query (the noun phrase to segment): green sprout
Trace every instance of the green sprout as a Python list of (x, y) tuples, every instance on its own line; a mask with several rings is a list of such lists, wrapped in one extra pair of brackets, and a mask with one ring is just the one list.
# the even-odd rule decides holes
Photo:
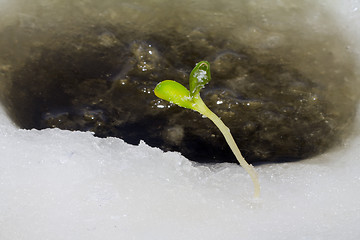
[(190, 91), (178, 82), (171, 80), (166, 80), (159, 83), (154, 90), (155, 95), (160, 98), (185, 108), (191, 109), (198, 112), (211, 120), (219, 129), (225, 138), (228, 144), (241, 166), (245, 169), (252, 179), (254, 186), (254, 197), (260, 197), (260, 187), (257, 175), (253, 166), (248, 164), (243, 157), (232, 136), (230, 130), (217, 115), (212, 112), (204, 103), (200, 96), (200, 90), (211, 80), (210, 71), (210, 64), (206, 61), (200, 61), (195, 67), (190, 74), (189, 81)]

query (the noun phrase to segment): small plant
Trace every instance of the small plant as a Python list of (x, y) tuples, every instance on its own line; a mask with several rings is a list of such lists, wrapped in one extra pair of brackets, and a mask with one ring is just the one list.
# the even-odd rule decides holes
[(190, 91), (178, 82), (171, 80), (166, 80), (159, 83), (155, 88), (154, 92), (157, 97), (178, 105), (182, 107), (194, 110), (207, 117), (217, 126), (222, 133), (231, 149), (242, 167), (245, 169), (252, 179), (254, 186), (254, 197), (260, 197), (260, 187), (257, 175), (253, 166), (248, 164), (243, 157), (232, 136), (229, 129), (218, 116), (211, 111), (204, 103), (200, 96), (200, 90), (211, 80), (210, 69), (210, 64), (206, 61), (200, 61), (195, 67), (190, 74), (189, 81)]

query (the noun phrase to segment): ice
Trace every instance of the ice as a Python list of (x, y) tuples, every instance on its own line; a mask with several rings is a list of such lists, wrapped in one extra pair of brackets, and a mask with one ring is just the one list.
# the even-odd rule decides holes
[[(261, 199), (253, 199), (251, 179), (243, 169), (234, 164), (223, 164), (207, 166), (192, 163), (178, 153), (172, 152), (165, 153), (142, 142), (139, 146), (130, 145), (117, 138), (100, 139), (87, 132), (73, 132), (56, 129), (36, 130), (22, 130), (15, 127), (1, 108), (0, 115), (0, 240), (77, 239), (264, 239), (348, 239), (360, 239), (360, 136), (359, 132), (360, 120), (358, 115), (354, 135), (336, 149), (315, 158), (297, 162), (256, 166), (262, 188)], [(346, 18), (340, 21), (343, 25), (344, 34), (351, 36), (348, 49), (356, 53), (360, 53), (358, 44), (360, 33), (357, 26), (353, 24), (360, 17), (352, 10), (360, 6), (359, 1), (340, 1), (336, 4), (330, 5), (329, 9)]]

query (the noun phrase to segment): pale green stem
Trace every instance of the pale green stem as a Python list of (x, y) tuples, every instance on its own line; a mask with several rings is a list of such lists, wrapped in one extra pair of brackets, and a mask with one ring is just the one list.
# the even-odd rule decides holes
[(260, 186), (256, 172), (254, 168), (251, 164), (249, 165), (243, 157), (236, 143), (233, 138), (229, 128), (225, 125), (221, 119), (208, 108), (202, 100), (199, 95), (195, 97), (194, 98), (194, 106), (193, 106), (195, 110), (209, 118), (219, 129), (222, 133), (231, 149), (240, 164), (247, 172), (250, 176), (253, 182), (254, 186), (254, 196), (259, 198), (260, 194)]

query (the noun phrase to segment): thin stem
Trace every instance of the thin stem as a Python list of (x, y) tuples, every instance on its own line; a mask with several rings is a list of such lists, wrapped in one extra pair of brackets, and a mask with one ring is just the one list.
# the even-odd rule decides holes
[(249, 165), (243, 157), (236, 143), (233, 138), (229, 128), (225, 125), (221, 119), (208, 108), (202, 100), (199, 95), (194, 98), (194, 102), (197, 104), (193, 107), (202, 114), (209, 118), (219, 129), (225, 138), (232, 151), (240, 164), (247, 172), (250, 176), (253, 182), (254, 186), (254, 197), (259, 197), (260, 195), (260, 186), (256, 172), (252, 164)]

